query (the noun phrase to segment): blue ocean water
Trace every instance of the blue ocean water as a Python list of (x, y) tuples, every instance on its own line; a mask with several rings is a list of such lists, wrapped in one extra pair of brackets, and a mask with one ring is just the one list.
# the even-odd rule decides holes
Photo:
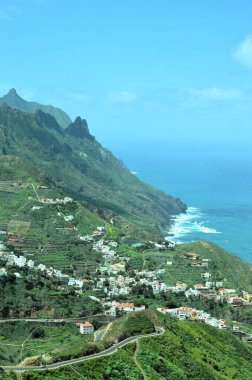
[(207, 149), (190, 148), (178, 146), (156, 145), (141, 146), (137, 145), (121, 149), (113, 148), (118, 157), (122, 159), (129, 169), (133, 172), (142, 180), (153, 185), (158, 188), (178, 197), (188, 205), (188, 211), (186, 215), (181, 215), (174, 220), (174, 226), (172, 231), (175, 235), (174, 240), (178, 242), (186, 242), (198, 240), (208, 240), (221, 246), (248, 262), (252, 262), (252, 153), (226, 147)]

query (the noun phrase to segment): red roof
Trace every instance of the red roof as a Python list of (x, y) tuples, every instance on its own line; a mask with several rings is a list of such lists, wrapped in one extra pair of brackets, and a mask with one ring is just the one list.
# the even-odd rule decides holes
[(93, 325), (91, 323), (87, 322), (79, 324), (83, 327), (93, 327)]
[(134, 308), (134, 303), (124, 303), (120, 304), (120, 307), (123, 308)]

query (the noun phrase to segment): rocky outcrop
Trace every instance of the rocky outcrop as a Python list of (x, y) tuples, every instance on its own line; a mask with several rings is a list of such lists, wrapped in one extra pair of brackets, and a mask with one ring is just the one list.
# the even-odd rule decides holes
[(73, 123), (72, 123), (66, 128), (65, 132), (68, 134), (77, 138), (83, 139), (86, 138), (92, 141), (94, 141), (94, 136), (93, 136), (90, 134), (87, 122), (85, 119), (82, 119), (78, 116)]

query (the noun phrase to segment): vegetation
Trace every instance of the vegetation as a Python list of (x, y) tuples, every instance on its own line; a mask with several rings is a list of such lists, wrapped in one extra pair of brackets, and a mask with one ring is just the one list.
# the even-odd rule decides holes
[(151, 310), (143, 310), (145, 311), (132, 312), (120, 318), (109, 324), (105, 334), (104, 335), (104, 339), (116, 343), (128, 337), (140, 334), (144, 334), (149, 333), (155, 331), (155, 323), (157, 320), (155, 313)]
[(33, 113), (37, 112), (38, 110), (42, 110), (42, 111), (51, 115), (56, 119), (58, 123), (62, 128), (66, 128), (71, 122), (71, 120), (69, 116), (62, 110), (58, 108), (54, 107), (50, 105), (44, 105), (34, 102), (30, 102), (23, 99), (17, 94), (15, 89), (11, 89), (6, 95), (1, 98), (0, 99), (0, 103), (4, 104), (5, 103), (14, 108), (20, 109), (21, 111)]
[(148, 234), (161, 234), (161, 228), (165, 228), (169, 223), (171, 215), (178, 213), (186, 209), (185, 205), (178, 200), (142, 182), (127, 170), (123, 164), (114, 157), (112, 153), (102, 147), (90, 134), (86, 123), (79, 118), (65, 130), (61, 129), (54, 119), (54, 123), (41, 111), (37, 114), (28, 114), (2, 104), (0, 108), (0, 151), (5, 155), (14, 155), (33, 163), (57, 188), (76, 199), (85, 203), (87, 207), (109, 221), (114, 217), (114, 227), (118, 227), (116, 215), (120, 215), (118, 223), (121, 229), (123, 228), (125, 234), (132, 233), (132, 226), (135, 226), (136, 233), (147, 238)]
[[(102, 341), (94, 341), (94, 335), (81, 336), (74, 322), (70, 323), (61, 322), (56, 323), (43, 323), (19, 321), (20, 322), (4, 322), (0, 323), (0, 365), (18, 364), (26, 358), (30, 358), (28, 363), (35, 364), (57, 362), (95, 353), (102, 351), (114, 343), (122, 340), (130, 336), (153, 332), (157, 318), (153, 310), (147, 310), (146, 311), (132, 312), (110, 323), (104, 336)], [(94, 320), (94, 325), (98, 327), (101, 325)], [(22, 342), (26, 342), (23, 348), (22, 347)]]
[[(23, 278), (18, 279), (11, 272), (6, 276), (0, 277), (0, 284), (2, 295), (0, 301), (0, 316), (4, 318), (13, 317), (38, 317), (47, 318), (78, 317), (83, 317), (100, 313), (102, 310), (101, 304), (89, 298), (88, 293), (76, 296), (74, 290), (68, 289), (64, 291), (58, 289), (59, 285), (59, 281), (48, 277), (41, 273), (37, 272), (33, 275), (29, 275), (23, 271)], [(15, 267), (11, 270), (15, 271)]]
[(135, 346), (132, 344), (120, 350), (114, 355), (93, 360), (72, 366), (68, 366), (56, 371), (50, 371), (46, 370), (38, 372), (30, 371), (22, 375), (24, 380), (33, 380), (44, 379), (63, 380), (61, 379), (76, 380), (80, 379), (89, 380), (141, 380), (142, 378), (141, 374), (134, 362), (133, 357)]
[[(233, 379), (242, 380), (251, 380), (252, 364), (251, 360), (252, 348), (236, 338), (231, 333), (219, 330), (198, 322), (181, 322), (166, 316), (157, 314), (158, 324), (165, 326), (165, 333), (155, 337), (139, 339), (140, 348), (137, 354), (137, 361), (146, 374), (149, 380), (164, 380), (168, 378), (172, 380), (229, 380)], [(56, 370), (30, 371), (23, 374), (23, 379), (27, 380), (52, 379), (99, 379), (104, 380), (113, 379), (132, 380), (144, 378), (134, 361), (135, 344), (131, 344), (119, 350), (115, 354), (69, 366)]]
[[(204, 241), (198, 242), (176, 245), (175, 258), (173, 251), (172, 253), (175, 265), (166, 268), (166, 273), (164, 277), (167, 283), (171, 284), (181, 280), (189, 285), (192, 285), (202, 281), (201, 274), (204, 271), (213, 273), (212, 281), (223, 281), (223, 287), (231, 287), (244, 289), (248, 291), (252, 291), (252, 265), (245, 262), (236, 256), (231, 254), (222, 248), (212, 243)], [(192, 252), (199, 255), (199, 260), (204, 259), (208, 259), (210, 260), (207, 268), (197, 267), (191, 267), (191, 260), (184, 257), (187, 252)]]
[[(170, 286), (179, 281), (184, 282), (189, 286), (203, 282), (202, 272), (211, 272), (211, 281), (221, 281), (224, 287), (236, 288), (238, 292), (252, 291), (252, 266), (211, 243), (201, 242), (180, 245), (170, 249), (166, 246), (156, 249), (150, 240), (157, 241), (170, 220), (171, 215), (185, 210), (186, 206), (178, 200), (163, 193), (140, 181), (133, 175), (107, 150), (102, 147), (90, 133), (86, 121), (78, 118), (71, 124), (62, 111), (26, 102), (12, 90), (4, 99), (15, 109), (0, 104), (0, 173), (0, 230), (6, 230), (12, 239), (5, 235), (0, 235), (8, 249), (19, 255), (57, 269), (70, 276), (87, 279), (82, 292), (67, 286), (57, 277), (23, 267), (8, 266), (7, 274), (0, 277), (1, 298), (0, 303), (0, 318), (23, 317), (55, 318), (92, 316), (103, 311), (102, 304), (89, 297), (92, 293), (89, 283), (96, 277), (105, 277), (105, 283), (108, 287), (110, 274), (102, 269), (96, 273), (97, 265), (104, 263), (101, 253), (93, 249), (92, 240), (98, 240), (100, 236), (85, 240), (82, 235), (91, 235), (98, 225), (107, 227), (104, 239), (116, 241), (119, 245), (116, 249), (120, 256), (127, 256), (126, 273), (133, 277), (136, 270), (161, 270), (163, 281)], [(149, 379), (210, 380), (250, 380), (252, 371), (251, 355), (252, 348), (230, 333), (221, 331), (199, 322), (181, 322), (159, 314), (152, 309), (158, 306), (175, 307), (186, 305), (205, 310), (213, 316), (240, 321), (243, 330), (251, 333), (251, 306), (235, 308), (220, 300), (204, 299), (195, 296), (187, 299), (183, 293), (171, 294), (162, 292), (154, 295), (151, 285), (137, 284), (129, 295), (118, 295), (115, 299), (149, 306), (146, 311), (134, 312), (122, 316), (108, 325), (102, 341), (94, 341), (94, 335), (82, 337), (74, 324), (38, 325), (21, 322), (0, 322), (0, 365), (17, 364), (24, 360), (31, 364), (49, 363), (82, 356), (102, 351), (111, 345), (130, 336), (153, 332), (156, 326), (164, 325), (166, 332), (160, 336), (136, 340), (137, 344), (128, 345), (112, 355), (51, 371), (27, 371), (22, 378), (27, 380), (44, 379), (119, 379), (141, 380), (145, 372)], [(186, 256), (190, 252), (198, 255), (197, 261), (208, 263), (205, 267), (192, 265), (192, 260)], [(17, 375), (0, 371), (0, 380), (15, 380)], [(71, 196), (70, 202), (46, 203), (44, 199), (62, 199)], [(0, 260), (0, 268), (7, 265), (3, 255)], [(97, 329), (102, 325), (102, 320), (94, 322)], [(97, 291), (96, 296), (104, 297), (103, 291)]]

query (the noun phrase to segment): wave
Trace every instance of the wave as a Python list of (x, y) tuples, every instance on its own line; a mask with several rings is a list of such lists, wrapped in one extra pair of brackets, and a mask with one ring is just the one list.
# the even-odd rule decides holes
[(166, 239), (175, 242), (176, 244), (180, 244), (187, 241), (192, 241), (192, 235), (196, 233), (199, 234), (219, 234), (222, 233), (213, 228), (209, 227), (205, 225), (209, 221), (203, 221), (204, 215), (199, 208), (193, 207), (189, 207), (186, 213), (180, 214), (172, 217), (173, 224), (168, 232), (169, 234)]

